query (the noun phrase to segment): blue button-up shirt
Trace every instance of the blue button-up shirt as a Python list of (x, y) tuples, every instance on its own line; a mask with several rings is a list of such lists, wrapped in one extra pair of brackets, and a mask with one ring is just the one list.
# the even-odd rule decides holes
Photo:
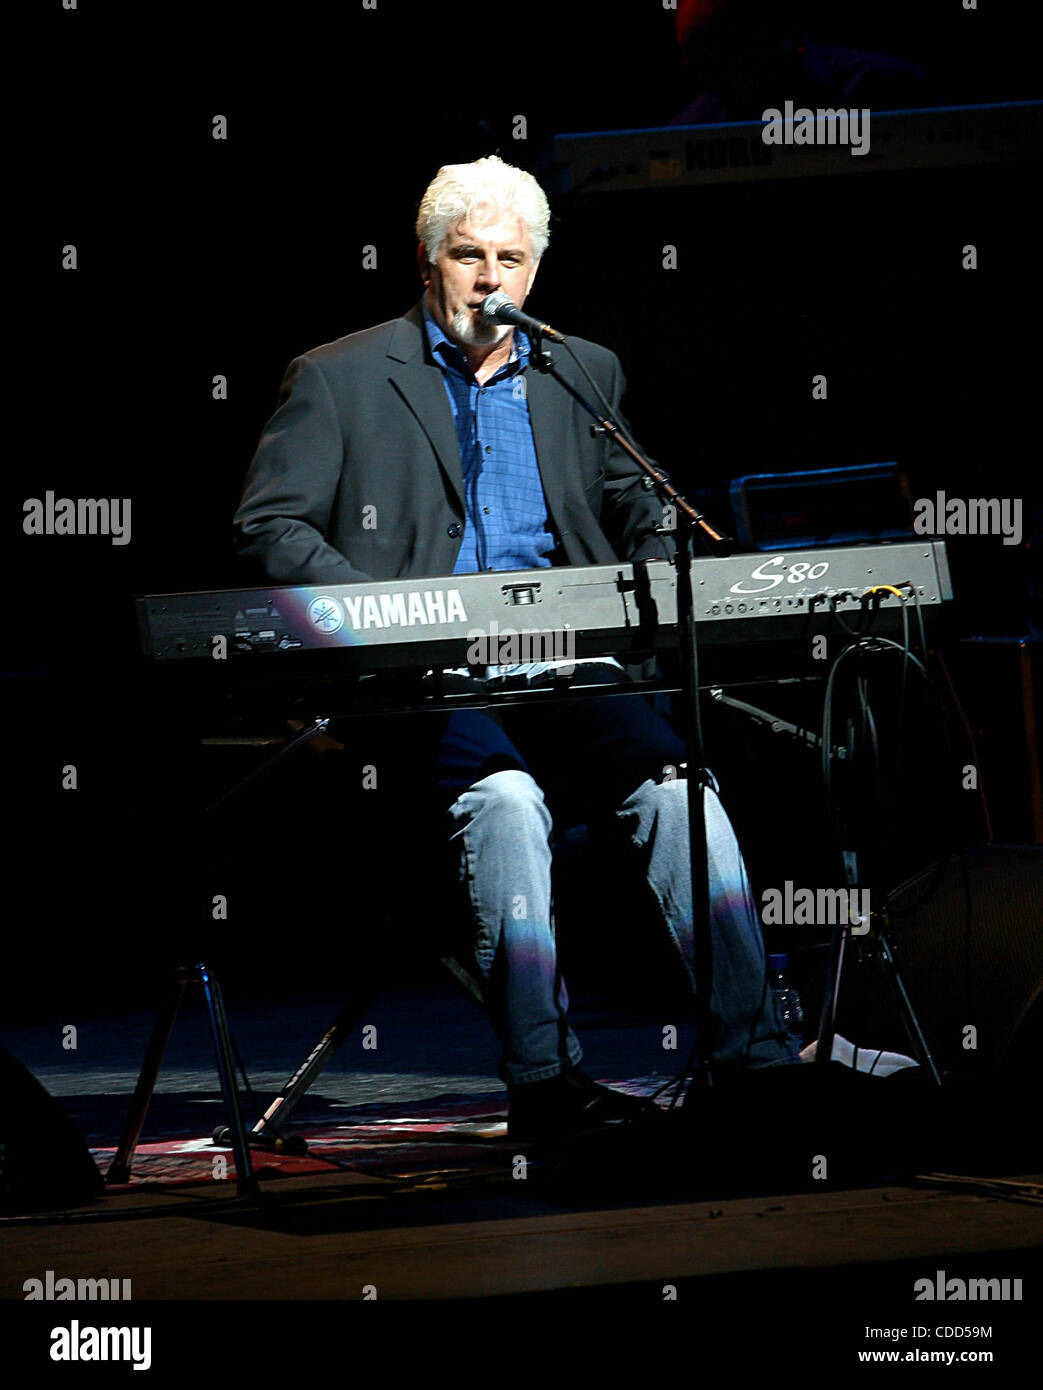
[(531, 426), (524, 373), (529, 364), (530, 342), (522, 330), (516, 328), (511, 359), (483, 384), (479, 384), (460, 349), (441, 330), (424, 302), (425, 325), (434, 360), (440, 365), (461, 451), (467, 521), (454, 573), (550, 567), (555, 561), (556, 541), (548, 515)]

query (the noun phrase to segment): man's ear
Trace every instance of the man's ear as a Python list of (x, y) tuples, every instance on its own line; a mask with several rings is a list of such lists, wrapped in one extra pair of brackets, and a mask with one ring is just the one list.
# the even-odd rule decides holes
[(533, 265), (528, 278), (526, 290), (526, 297), (528, 296), (534, 282), (541, 261), (536, 261)]
[(431, 266), (426, 253), (426, 249), (423, 243), (419, 243), (417, 250), (418, 266), (420, 275), (423, 283), (426, 289), (431, 277)]

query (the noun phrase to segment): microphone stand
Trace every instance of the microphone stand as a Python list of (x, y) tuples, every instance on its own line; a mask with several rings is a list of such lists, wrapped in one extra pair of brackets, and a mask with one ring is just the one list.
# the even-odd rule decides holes
[[(712, 1008), (713, 970), (713, 946), (709, 896), (709, 876), (703, 796), (708, 780), (704, 757), (699, 698), (698, 648), (691, 577), (692, 539), (697, 533), (710, 552), (720, 554), (728, 548), (728, 538), (716, 529), (628, 439), (612, 417), (602, 414), (559, 373), (541, 337), (526, 325), (532, 344), (531, 359), (540, 371), (552, 375), (595, 420), (592, 429), (623, 449), (645, 473), (644, 486), (650, 490), (654, 488), (664, 504), (672, 506), (682, 524), (678, 527), (674, 563), (677, 575), (677, 601), (684, 735), (688, 772), (688, 825), (693, 917), (693, 960), (697, 1038), (697, 1058), (692, 1082), (706, 1088), (713, 1084), (713, 1056), (719, 1021)], [(600, 396), (596, 384), (575, 352), (572, 358)], [(672, 527), (659, 526), (659, 533), (673, 533)], [(568, 347), (567, 340), (558, 335), (555, 340)]]

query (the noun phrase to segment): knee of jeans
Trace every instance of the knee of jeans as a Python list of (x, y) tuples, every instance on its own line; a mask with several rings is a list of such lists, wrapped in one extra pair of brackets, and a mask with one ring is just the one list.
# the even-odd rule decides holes
[(687, 826), (687, 782), (683, 779), (667, 778), (660, 782), (648, 779), (624, 802), (617, 813), (617, 817), (634, 845), (640, 848), (647, 844), (656, 833), (670, 832)]
[(544, 837), (549, 837), (552, 826), (552, 818), (545, 804), (543, 792), (531, 775), (518, 769), (507, 769), (492, 774), (470, 787), (456, 804), (464, 808), (472, 820), (481, 816), (484, 822), (493, 823), (505, 832), (515, 835), (536, 829)]

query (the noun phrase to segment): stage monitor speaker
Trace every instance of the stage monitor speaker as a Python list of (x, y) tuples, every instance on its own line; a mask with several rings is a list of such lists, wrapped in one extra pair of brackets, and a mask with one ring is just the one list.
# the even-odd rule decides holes
[(936, 1062), (943, 1071), (959, 1075), (995, 1069), (1013, 1072), (1038, 1068), (1043, 997), (1043, 847), (1014, 845), (978, 845), (914, 876), (890, 895), (891, 938), (900, 971)]
[(0, 1113), (0, 1211), (44, 1210), (80, 1204), (100, 1195), (104, 1189), (104, 1180), (79, 1132), (61, 1109), (59, 1104), (17, 1059), (0, 1046), (0, 1096), (4, 1097)]

